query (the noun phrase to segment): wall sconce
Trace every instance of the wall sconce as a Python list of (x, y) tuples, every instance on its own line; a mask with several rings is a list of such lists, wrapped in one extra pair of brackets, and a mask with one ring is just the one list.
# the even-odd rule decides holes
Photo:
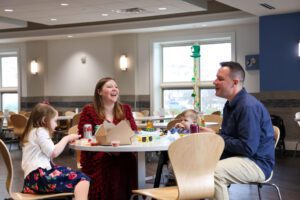
[(38, 64), (36, 60), (32, 60), (30, 65), (30, 69), (31, 73), (35, 75), (38, 74)]
[(121, 55), (120, 60), (120, 68), (122, 71), (126, 71), (128, 67), (128, 60), (126, 55), (124, 54), (125, 55)]

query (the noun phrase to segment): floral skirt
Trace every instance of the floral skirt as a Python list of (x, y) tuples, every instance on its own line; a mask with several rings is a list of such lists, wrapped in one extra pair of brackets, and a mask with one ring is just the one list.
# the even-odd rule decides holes
[(25, 177), (23, 190), (21, 191), (24, 193), (53, 193), (74, 192), (75, 187), (79, 182), (83, 180), (90, 181), (90, 178), (83, 173), (78, 171), (72, 170), (71, 168), (62, 166), (58, 166), (51, 163), (52, 169), (48, 170), (47, 169), (39, 168), (33, 171)]

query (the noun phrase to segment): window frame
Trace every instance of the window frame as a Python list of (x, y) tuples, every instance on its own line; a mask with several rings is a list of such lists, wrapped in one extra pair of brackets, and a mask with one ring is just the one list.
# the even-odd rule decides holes
[[(18, 112), (20, 109), (20, 81), (20, 57), (18, 52), (17, 50), (15, 51), (9, 51), (1, 52), (0, 50), (0, 98), (0, 107), (2, 111), (4, 111), (2, 99), (3, 98), (3, 94), (12, 93), (16, 93), (18, 98), (17, 101), (18, 101), (17, 110)], [(2, 87), (2, 58), (4, 58), (5, 57), (16, 57), (17, 59), (17, 87)]]
[[(202, 37), (194, 37), (193, 39), (181, 40), (177, 38), (174, 40), (168, 41), (166, 40), (153, 42), (153, 51), (152, 60), (153, 70), (151, 70), (152, 77), (151, 90), (151, 107), (154, 111), (163, 107), (164, 100), (163, 94), (164, 90), (169, 89), (193, 89), (194, 84), (190, 81), (176, 82), (163, 82), (163, 47), (182, 46), (191, 46), (197, 42), (200, 46), (206, 44), (231, 43), (231, 60), (234, 61), (236, 57), (235, 49), (236, 47), (235, 37), (235, 33), (218, 33), (216, 34), (202, 35)], [(209, 81), (201, 81), (195, 86), (199, 89), (199, 94), (201, 94), (201, 89), (215, 89), (213, 82), (215, 80)], [(156, 74), (156, 78), (154, 77)]]

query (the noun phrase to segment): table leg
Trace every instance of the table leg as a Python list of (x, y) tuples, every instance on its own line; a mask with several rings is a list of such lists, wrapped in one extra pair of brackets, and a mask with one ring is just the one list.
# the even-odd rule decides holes
[(168, 152), (166, 151), (161, 151), (160, 154), (158, 163), (156, 173), (154, 184), (153, 188), (158, 188), (160, 184), (161, 177), (163, 169), (163, 166), (165, 163), (166, 165), (169, 159), (168, 156)]
[(145, 152), (138, 152), (138, 161), (137, 159), (138, 165), (138, 187), (139, 189), (143, 189), (145, 188), (146, 174), (146, 169), (145, 156)]

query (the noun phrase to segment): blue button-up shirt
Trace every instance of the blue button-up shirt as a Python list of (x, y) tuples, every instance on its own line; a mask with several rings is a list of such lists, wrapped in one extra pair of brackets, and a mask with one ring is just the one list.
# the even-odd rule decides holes
[(245, 89), (242, 89), (231, 101), (227, 101), (224, 107), (223, 114), (223, 118), (221, 134), (225, 142), (225, 146), (222, 158), (226, 158), (236, 156), (240, 156), (247, 157), (252, 160), (261, 168), (267, 179), (270, 175), (275, 163), (274, 136), (274, 132), (271, 120), (270, 115), (264, 106), (254, 97), (247, 93)]

